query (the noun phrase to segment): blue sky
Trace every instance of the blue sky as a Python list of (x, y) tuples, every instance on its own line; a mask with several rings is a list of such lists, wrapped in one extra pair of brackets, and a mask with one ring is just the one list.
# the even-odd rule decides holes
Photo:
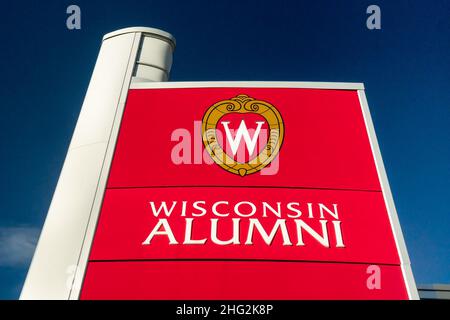
[[(172, 81), (245, 80), (317, 81), (364, 82), (374, 123), (417, 283), (450, 283), (450, 214), (448, 203), (450, 192), (450, 3), (446, 0), (416, 1), (195, 1), (129, 1), (24, 1), (19, 3), (9, 1), (2, 4), (0, 63), (1, 84), (0, 152), (0, 299), (15, 299), (19, 295), (40, 229), (43, 224), (90, 78), (102, 38), (105, 33), (128, 26), (146, 26), (160, 28), (172, 33), (178, 40), (171, 77)], [(81, 7), (81, 30), (67, 30), (66, 25), (66, 7), (75, 3)], [(366, 25), (366, 9), (371, 3), (381, 7), (381, 30), (367, 30)]]

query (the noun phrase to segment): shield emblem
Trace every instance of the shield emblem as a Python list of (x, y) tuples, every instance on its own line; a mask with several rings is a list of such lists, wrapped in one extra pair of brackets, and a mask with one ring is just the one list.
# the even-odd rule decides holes
[(284, 138), (284, 124), (280, 112), (271, 104), (265, 101), (255, 99), (244, 94), (232, 98), (220, 101), (209, 107), (203, 117), (202, 122), (202, 138), (205, 148), (216, 164), (229, 172), (243, 177), (257, 172), (269, 165), (278, 154)]

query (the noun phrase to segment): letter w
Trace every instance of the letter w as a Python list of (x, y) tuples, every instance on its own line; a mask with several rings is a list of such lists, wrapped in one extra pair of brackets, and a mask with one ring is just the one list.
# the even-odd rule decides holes
[(244, 138), (249, 154), (253, 154), (261, 128), (264, 123), (263, 121), (256, 121), (257, 127), (256, 131), (253, 136), (253, 138), (251, 138), (248, 130), (244, 121), (245, 120), (241, 120), (241, 122), (234, 139), (233, 140), (232, 135), (228, 126), (229, 122), (222, 122), (226, 133), (226, 135), (231, 147), (233, 155), (236, 155), (242, 138)]
[(169, 217), (170, 217), (171, 214), (177, 203), (177, 201), (173, 201), (170, 210), (167, 207), (167, 205), (165, 201), (163, 201), (158, 209), (157, 210), (153, 201), (148, 202), (150, 203), (153, 213), (155, 217), (158, 217), (160, 213), (162, 210), (163, 209), (166, 216)]

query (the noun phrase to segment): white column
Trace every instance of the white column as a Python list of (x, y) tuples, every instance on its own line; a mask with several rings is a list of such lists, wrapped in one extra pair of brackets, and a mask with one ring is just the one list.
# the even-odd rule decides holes
[(106, 184), (106, 180), (109, 169), (127, 94), (131, 81), (167, 81), (170, 71), (175, 41), (171, 35), (161, 30), (140, 27), (123, 29), (105, 35), (101, 47), (86, 95), (47, 216), (30, 266), (20, 299), (62, 299), (77, 298), (87, 262), (88, 255)]

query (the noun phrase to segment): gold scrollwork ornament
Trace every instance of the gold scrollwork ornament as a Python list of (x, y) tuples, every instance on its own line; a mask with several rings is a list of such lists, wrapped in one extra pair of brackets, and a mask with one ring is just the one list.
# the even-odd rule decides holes
[[(254, 99), (244, 94), (242, 94), (230, 99), (220, 101), (209, 107), (203, 117), (202, 124), (202, 137), (205, 148), (215, 162), (221, 167), (227, 171), (244, 177), (244, 176), (258, 172), (271, 163), (278, 154), (284, 138), (284, 125), (280, 112), (271, 104), (264, 101)], [(267, 122), (269, 129), (268, 140), (265, 146), (256, 157), (244, 163), (235, 160), (224, 151), (218, 141), (216, 131), (219, 120), (225, 115), (231, 113), (253, 113), (261, 115)]]

